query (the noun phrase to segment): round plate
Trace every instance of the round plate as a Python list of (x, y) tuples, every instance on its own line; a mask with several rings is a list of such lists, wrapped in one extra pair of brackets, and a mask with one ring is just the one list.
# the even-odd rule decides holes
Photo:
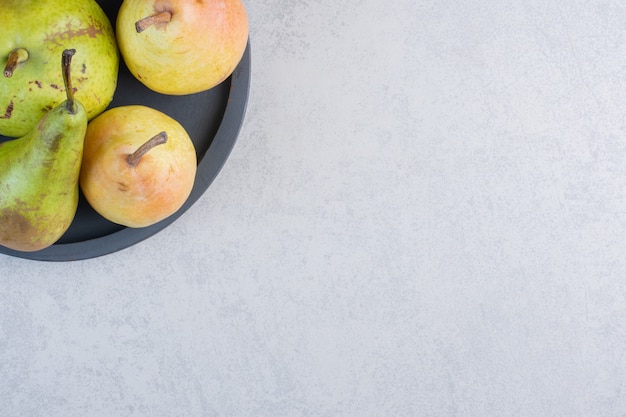
[[(69, 228), (59, 241), (47, 248), (34, 252), (19, 252), (0, 246), (0, 253), (28, 259), (51, 261), (68, 261), (92, 258), (115, 252), (135, 244), (157, 233), (172, 223), (199, 199), (216, 177), (227, 159), (236, 141), (245, 114), (250, 82), (250, 46), (248, 42), (245, 53), (237, 68), (229, 78), (219, 85), (205, 92), (183, 96), (169, 96), (156, 93), (148, 89), (135, 79), (121, 60), (117, 89), (110, 107), (134, 104), (147, 105), (170, 115), (185, 127), (196, 147), (198, 166), (196, 178), (191, 194), (183, 206), (176, 213), (156, 224), (142, 228), (129, 228), (110, 222), (102, 217), (92, 209), (81, 194), (76, 215)], [(102, 0), (98, 2), (109, 17), (114, 27), (121, 1), (106, 1)], [(8, 139), (0, 135), (0, 142)], [(183, 67), (180, 76), (185, 76)]]

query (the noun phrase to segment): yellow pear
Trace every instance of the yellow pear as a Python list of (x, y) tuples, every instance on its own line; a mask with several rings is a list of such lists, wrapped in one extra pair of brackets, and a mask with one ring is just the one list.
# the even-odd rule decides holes
[(223, 81), (230, 76), (240, 61), (246, 49), (248, 36), (248, 20), (245, 8), (241, 0), (206, 0), (202, 1), (190, 0), (124, 0), (119, 10), (116, 25), (116, 31), (119, 48), (128, 69), (139, 81), (152, 90), (163, 94), (180, 95), (195, 93), (210, 89)]
[(183, 126), (173, 118), (158, 110), (142, 105), (129, 105), (111, 108), (90, 121), (86, 131), (80, 179), (80, 185), (87, 202), (103, 217), (115, 223), (134, 228), (150, 226), (174, 214), (185, 202), (193, 189), (197, 168), (197, 157), (194, 144)]

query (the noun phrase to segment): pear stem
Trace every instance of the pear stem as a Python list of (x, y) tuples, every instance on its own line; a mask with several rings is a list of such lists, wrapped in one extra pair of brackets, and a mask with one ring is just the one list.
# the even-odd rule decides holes
[(71, 114), (75, 114), (77, 111), (77, 106), (75, 105), (73, 88), (71, 82), (71, 63), (72, 57), (76, 51), (75, 49), (65, 49), (62, 54), (62, 71), (65, 90), (67, 99), (66, 104), (66, 108)]
[(151, 138), (137, 149), (136, 151), (131, 154), (127, 155), (127, 161), (130, 166), (135, 167), (139, 164), (141, 158), (148, 152), (153, 148), (158, 145), (166, 143), (168, 138), (167, 133), (164, 131), (156, 135)]
[(10, 78), (17, 67), (20, 64), (28, 59), (29, 55), (27, 50), (23, 48), (17, 48), (12, 50), (9, 54), (3, 73), (6, 78)]
[(137, 33), (140, 33), (149, 27), (155, 24), (160, 23), (170, 23), (172, 14), (168, 11), (163, 11), (144, 18), (136, 22), (135, 26)]

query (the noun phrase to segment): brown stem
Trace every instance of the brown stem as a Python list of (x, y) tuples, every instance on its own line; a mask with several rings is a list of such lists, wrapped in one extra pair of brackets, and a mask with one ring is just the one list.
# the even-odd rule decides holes
[(153, 148), (158, 145), (163, 144), (167, 142), (167, 133), (163, 131), (149, 139), (149, 140), (142, 145), (133, 153), (128, 155), (127, 160), (128, 164), (133, 167), (137, 166), (143, 156)]
[(74, 49), (65, 49), (62, 54), (62, 72), (65, 90), (67, 99), (66, 104), (67, 111), (74, 115), (77, 111), (74, 99), (74, 93), (73, 88), (71, 82), (71, 61), (73, 56), (77, 51)]
[(10, 78), (13, 74), (14, 70), (16, 69), (19, 64), (27, 60), (29, 55), (27, 50), (23, 48), (16, 48), (10, 52), (4, 69), (4, 73), (3, 73), (6, 78)]
[(168, 11), (163, 11), (144, 18), (136, 22), (135, 26), (137, 33), (141, 33), (142, 31), (155, 24), (160, 23), (170, 23), (172, 14)]

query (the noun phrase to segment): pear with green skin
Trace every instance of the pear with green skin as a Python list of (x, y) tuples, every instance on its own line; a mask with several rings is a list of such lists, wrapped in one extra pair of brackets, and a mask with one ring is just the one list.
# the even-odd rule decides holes
[(0, 72), (0, 135), (11, 137), (21, 137), (34, 128), (45, 113), (65, 100), (62, 79), (57, 67), (58, 58), (64, 49), (75, 49), (77, 53), (73, 63), (74, 73), (74, 85), (77, 89), (76, 97), (86, 108), (89, 120), (104, 111), (112, 100), (117, 84), (119, 64), (119, 53), (112, 24), (97, 2), (93, 0), (1, 0), (0, 5)]
[(62, 55), (62, 70), (67, 100), (48, 112), (40, 121), (36, 128), (21, 138), (6, 141), (0, 144), (0, 245), (19, 251), (30, 252), (43, 249), (55, 243), (69, 227), (76, 213), (79, 194), (79, 176), (88, 119), (86, 110), (78, 100), (74, 99), (70, 76), (70, 63), (75, 50), (65, 50)]

